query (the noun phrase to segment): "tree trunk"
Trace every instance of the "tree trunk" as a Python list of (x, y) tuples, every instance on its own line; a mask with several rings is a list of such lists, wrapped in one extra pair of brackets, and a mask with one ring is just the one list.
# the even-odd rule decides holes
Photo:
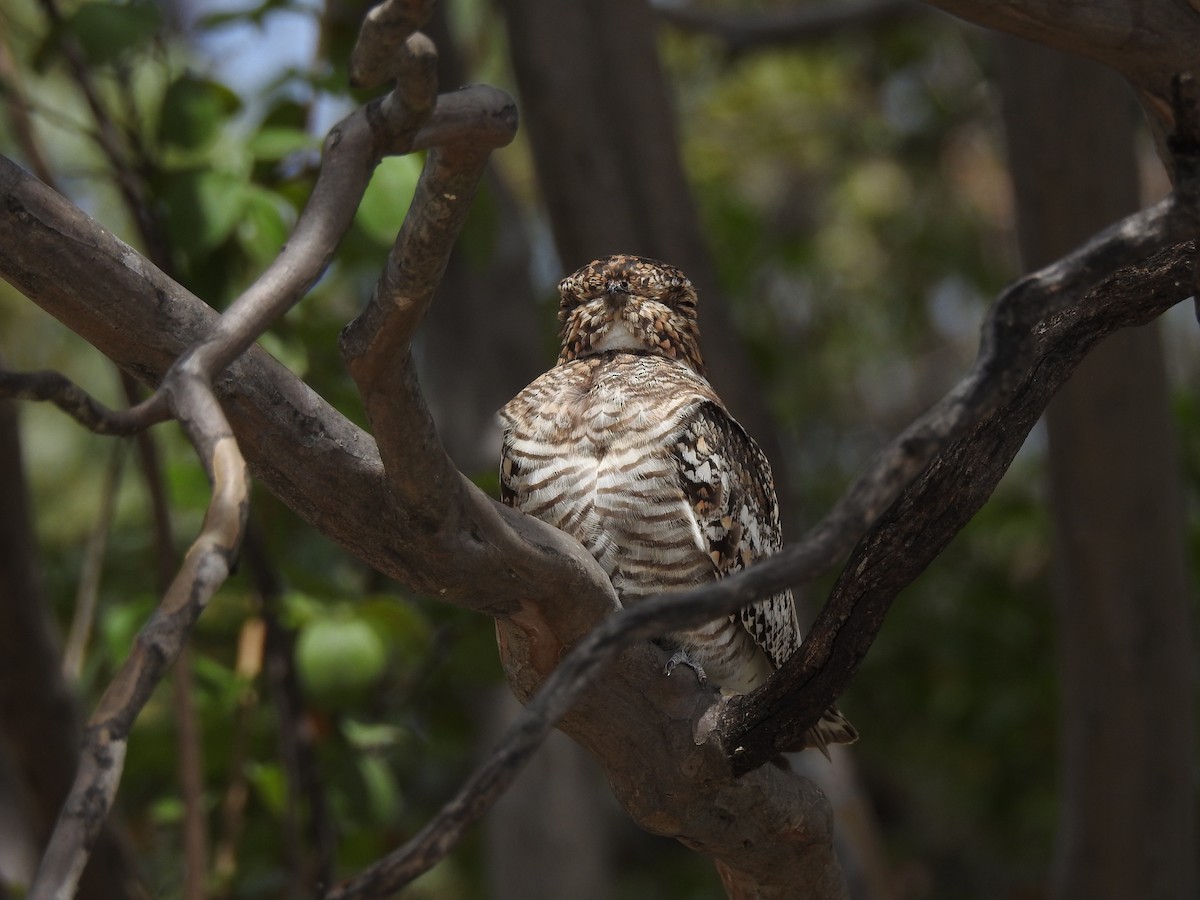
[[(1127, 900), (1131, 898), (1194, 898), (1197, 894), (1194, 835), (1192, 652), (1180, 482), (1157, 324), (1116, 334), (1086, 359), (1049, 408), (1050, 468), (1057, 554), (1062, 697), (1062, 798), (1051, 895), (1062, 900)], [(1132, 133), (1134, 106), (1126, 86), (1110, 71), (1008, 38), (1003, 45), (1005, 117), (1017, 198), (1019, 239), (1024, 265), (1030, 269), (1058, 256), (1138, 204)]]

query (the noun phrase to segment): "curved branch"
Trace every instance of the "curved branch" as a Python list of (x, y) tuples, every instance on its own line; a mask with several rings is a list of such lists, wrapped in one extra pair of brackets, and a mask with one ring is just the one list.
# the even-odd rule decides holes
[(316, 184), (293, 231), (279, 255), (255, 282), (229, 306), (208, 338), (193, 351), (196, 366), (213, 377), (246, 350), (262, 332), (294, 305), (323, 273), (343, 236), (349, 228), (376, 166), (385, 155), (404, 155), (412, 150), (416, 135), (433, 113), (436, 96), (436, 52), (428, 39), (418, 34), (407, 37), (395, 66), (407, 79), (386, 97), (355, 110), (331, 130), (325, 141), (322, 163)]

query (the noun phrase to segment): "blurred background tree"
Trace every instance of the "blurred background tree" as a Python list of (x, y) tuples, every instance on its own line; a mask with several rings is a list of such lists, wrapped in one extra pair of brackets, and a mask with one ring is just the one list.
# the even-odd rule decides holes
[[(1004, 120), (995, 76), (1012, 53), (985, 34), (913, 5), (880, 2), (871, 15), (785, 33), (778, 25), (795, 4), (778, 0), (710, 2), (690, 21), (637, 0), (446, 0), (430, 29), (439, 47), (443, 91), (472, 80), (501, 85), (517, 96), (524, 122), (516, 144), (496, 155), (442, 288), (456, 303), (435, 303), (420, 349), (426, 386), (448, 450), (463, 470), (495, 486), (496, 408), (552, 361), (556, 279), (592, 258), (618, 251), (657, 256), (681, 266), (697, 284), (715, 385), (773, 457), (791, 535), (822, 512), (875, 449), (950, 387), (972, 358), (985, 305), (1004, 283), (1135, 205), (1161, 196), (1166, 182), (1146, 135), (1130, 133), (1119, 201), (1057, 237), (1029, 237), (1037, 190), (1021, 192), (1041, 149), (1069, 136), (1052, 114), (1048, 134), (1020, 115), (1019, 84), (1004, 82)], [(189, 658), (136, 724), (112, 839), (84, 893), (108, 897), (136, 871), (126, 896), (299, 897), (373, 859), (421, 825), (510, 713), (488, 621), (406, 594), (321, 538), (259, 488), (243, 567), (201, 619)], [(1085, 760), (1067, 715), (1098, 688), (1060, 661), (1078, 622), (1100, 614), (1053, 602), (1054, 539), (1045, 432), (1037, 429), (989, 505), (897, 605), (843, 706), (865, 737), (848, 755), (810, 767), (838, 806), (839, 845), (858, 898), (1130, 896), (1074, 891), (1069, 856)], [(4, 0), (0, 7), (0, 78), (7, 117), (0, 148), (77, 202), (211, 304), (222, 308), (276, 252), (313, 180), (321, 134), (353, 103), (344, 66), (366, 3), (176, 1), (172, 4)], [(25, 884), (54, 812), (74, 740), (68, 687), (85, 709), (126, 652), (178, 548), (169, 535), (195, 531), (208, 486), (174, 427), (155, 429), (153, 443), (120, 455), (49, 408), (23, 406), (18, 419), (25, 466), (0, 465), (0, 497), (29, 497), (0, 504), (6, 559), (0, 574), (0, 888)], [(405, 894), (414, 897), (721, 897), (707, 860), (628, 825), (586, 757), (560, 736), (472, 840)], [(404, 157), (383, 163), (333, 267), (263, 343), (349, 417), (362, 418), (336, 352), (336, 335), (369, 291), (414, 185), (420, 161)], [(1196, 602), (1184, 585), (1200, 551), (1194, 523), (1174, 557), (1142, 559), (1152, 571), (1170, 567), (1167, 613), (1142, 632), (1136, 602), (1123, 613), (1152, 650), (1174, 639), (1159, 687), (1128, 690), (1127, 704), (1174, 731), (1134, 731), (1111, 767), (1159, 772), (1178, 803), (1157, 825), (1193, 846), (1194, 783), (1170, 779), (1194, 764), (1190, 663)], [(1177, 309), (1166, 320), (1164, 380), (1152, 389), (1181, 439), (1175, 465), (1169, 427), (1134, 432), (1158, 460), (1134, 467), (1164, 476), (1157, 489), (1194, 507), (1200, 422), (1195, 396), (1172, 387), (1196, 376), (1192, 324)], [(89, 346), (0, 284), (0, 355), (15, 369), (57, 368), (116, 405), (133, 389)], [(1084, 120), (1133, 104), (1119, 84), (1073, 102)], [(775, 24), (772, 42), (740, 39), (715, 12)], [(1194, 862), (1170, 869), (1162, 897), (1195, 896)], [(14, 459), (17, 417), (4, 410), (0, 451)], [(1145, 754), (1156, 740), (1170, 749), (1161, 765)], [(1130, 686), (1124, 658), (1106, 671)], [(1038, 81), (1043, 93), (1073, 97), (1055, 82)], [(1084, 671), (1104, 671), (1102, 644)], [(1094, 189), (1083, 181), (1055, 209)], [(1057, 473), (1055, 519), (1066, 516)], [(1141, 527), (1118, 521), (1115, 541)]]

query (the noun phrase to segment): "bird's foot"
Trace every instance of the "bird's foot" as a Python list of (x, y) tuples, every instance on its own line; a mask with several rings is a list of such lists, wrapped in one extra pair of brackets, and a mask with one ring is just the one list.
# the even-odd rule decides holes
[(701, 665), (690, 658), (684, 649), (677, 649), (668, 660), (664, 667), (663, 671), (665, 675), (670, 676), (675, 668), (681, 664), (685, 665), (693, 670), (699, 683), (703, 684), (707, 682), (707, 677)]

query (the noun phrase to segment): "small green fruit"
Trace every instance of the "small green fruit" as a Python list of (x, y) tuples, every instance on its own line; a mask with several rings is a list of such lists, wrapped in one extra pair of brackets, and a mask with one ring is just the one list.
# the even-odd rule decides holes
[(369, 624), (357, 619), (328, 618), (315, 620), (302, 629), (296, 648), (296, 658), (301, 681), (310, 700), (325, 708), (338, 709), (356, 706), (362, 703), (381, 678), (387, 665), (387, 651), (383, 641)]

